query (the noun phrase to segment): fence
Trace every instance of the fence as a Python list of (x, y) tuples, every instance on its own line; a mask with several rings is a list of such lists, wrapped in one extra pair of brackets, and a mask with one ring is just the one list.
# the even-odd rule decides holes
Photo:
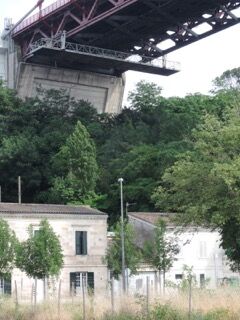
[[(183, 286), (175, 286), (168, 284), (165, 288), (159, 291), (159, 288), (150, 285), (150, 279), (147, 275), (144, 281), (145, 284), (141, 292), (133, 292), (129, 291), (124, 294), (114, 287), (116, 283), (113, 281), (109, 282), (108, 287), (103, 291), (90, 292), (84, 285), (79, 291), (70, 290), (69, 295), (62, 294), (62, 283), (60, 280), (53, 294), (47, 294), (44, 304), (37, 302), (36, 293), (37, 289), (34, 281), (32, 287), (31, 294), (27, 296), (22, 294), (23, 283), (19, 287), (15, 281), (13, 284), (12, 298), (15, 305), (15, 309), (19, 309), (19, 307), (28, 305), (32, 312), (43, 312), (40, 306), (44, 306), (44, 311), (53, 315), (47, 319), (71, 319), (73, 314), (77, 314), (79, 319), (87, 320), (96, 319), (104, 319), (105, 315), (112, 315), (121, 312), (132, 314), (139, 314), (144, 315), (144, 319), (148, 319), (148, 315), (152, 312), (153, 308), (158, 305), (165, 306), (170, 306), (177, 310), (185, 312), (187, 319), (194, 319), (191, 317), (197, 313), (205, 313), (214, 309), (228, 309), (234, 311), (239, 312), (239, 307), (240, 289), (238, 286), (234, 288), (226, 286), (211, 290), (203, 288), (197, 288), (191, 279)], [(65, 314), (72, 314), (68, 318)], [(204, 319), (199, 316), (198, 319)]]

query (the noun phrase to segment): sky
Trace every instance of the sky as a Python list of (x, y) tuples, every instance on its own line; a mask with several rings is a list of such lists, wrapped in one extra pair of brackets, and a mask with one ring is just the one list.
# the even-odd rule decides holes
[[(174, 96), (184, 96), (187, 94), (198, 92), (206, 94), (212, 89), (212, 80), (223, 73), (226, 70), (231, 69), (236, 67), (240, 67), (240, 24), (232, 27), (176, 51), (167, 56), (167, 60), (172, 61), (176, 61), (180, 63), (180, 73), (166, 77), (157, 75), (153, 75), (130, 71), (126, 73), (126, 88), (124, 98), (124, 104), (127, 104), (127, 97), (130, 91), (134, 90), (136, 83), (141, 80), (146, 80), (155, 83), (164, 89), (162, 93), (165, 97)], [(0, 29), (3, 29), (3, 21), (4, 17), (11, 17), (15, 23), (17, 21), (36, 4), (37, 0), (2, 0), (0, 4)], [(44, 7), (55, 1), (52, 0), (44, 0)]]

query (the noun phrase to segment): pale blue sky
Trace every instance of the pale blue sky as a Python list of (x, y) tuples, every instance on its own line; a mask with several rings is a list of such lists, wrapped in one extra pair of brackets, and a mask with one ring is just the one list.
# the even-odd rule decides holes
[[(212, 80), (226, 70), (240, 66), (240, 24), (214, 35), (169, 54), (167, 60), (179, 61), (181, 64), (181, 72), (172, 76), (166, 77), (145, 74), (134, 72), (128, 72), (126, 76), (127, 82), (126, 91), (124, 100), (125, 102), (129, 91), (133, 89), (135, 85), (138, 81), (143, 79), (154, 82), (163, 87), (163, 95), (168, 96), (176, 95), (183, 96), (187, 94), (196, 92), (207, 93), (211, 88)], [(0, 2), (0, 29), (2, 29), (4, 17), (12, 17), (14, 22), (21, 18), (37, 1), (35, 0), (6, 0)], [(52, 0), (45, 0), (44, 5), (45, 6), (55, 1)]]

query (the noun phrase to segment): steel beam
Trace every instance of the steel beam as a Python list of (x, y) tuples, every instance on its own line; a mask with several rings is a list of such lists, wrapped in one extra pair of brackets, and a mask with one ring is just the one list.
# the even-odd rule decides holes
[(133, 70), (140, 71), (144, 70), (147, 72), (152, 71), (150, 72), (158, 74), (167, 75), (172, 74), (179, 71), (179, 64), (175, 62), (170, 62), (163, 58), (160, 58), (156, 60), (152, 60), (151, 58), (144, 56), (133, 56), (128, 53), (84, 45), (74, 43), (66, 42), (65, 33), (58, 39), (42, 38), (35, 42), (31, 44), (28, 50), (28, 53), (25, 58), (25, 61), (31, 60), (34, 56), (41, 55), (42, 50), (47, 50), (50, 54), (54, 55), (54, 51), (59, 52), (59, 53), (81, 55), (80, 61), (84, 61), (84, 56), (86, 62), (86, 56), (89, 62), (93, 58), (95, 58), (95, 62), (102, 61), (106, 68), (112, 68), (117, 67), (118, 73), (122, 73), (128, 70)]
[[(240, 7), (240, 0), (185, 0), (184, 3), (180, 0), (76, 0), (60, 0), (47, 9), (43, 9), (40, 14), (24, 21), (16, 30), (13, 36), (14, 40), (19, 43), (22, 48), (23, 55), (26, 55), (27, 49), (43, 35), (48, 38), (57, 39), (62, 32), (66, 30), (66, 36), (69, 42), (73, 42), (120, 51), (124, 51), (129, 54), (134, 53), (142, 55), (149, 58), (154, 59), (227, 28), (240, 22), (240, 18), (234, 15), (231, 11)], [(200, 34), (194, 29), (204, 23), (211, 25), (211, 30)], [(169, 39), (173, 41), (173, 46), (164, 50), (160, 48), (162, 42)], [(203, 17), (209, 12), (209, 17)]]

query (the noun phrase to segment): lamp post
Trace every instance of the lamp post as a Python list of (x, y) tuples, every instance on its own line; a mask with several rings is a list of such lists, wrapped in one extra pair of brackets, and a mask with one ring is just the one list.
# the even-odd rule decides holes
[(122, 265), (122, 285), (123, 291), (124, 293), (126, 292), (126, 288), (125, 271), (125, 252), (124, 235), (124, 224), (123, 207), (123, 178), (119, 178), (118, 181), (120, 185), (120, 194), (121, 212), (121, 247)]

